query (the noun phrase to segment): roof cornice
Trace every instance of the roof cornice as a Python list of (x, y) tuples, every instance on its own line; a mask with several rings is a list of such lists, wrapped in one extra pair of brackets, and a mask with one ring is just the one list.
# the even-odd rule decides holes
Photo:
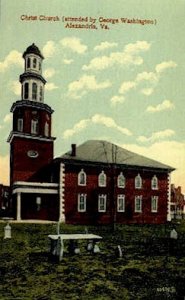
[(13, 113), (14, 112), (16, 108), (23, 107), (27, 107), (36, 108), (42, 110), (44, 110), (51, 114), (52, 113), (55, 111), (48, 105), (44, 103), (28, 100), (17, 100), (17, 101), (13, 103), (11, 108), (10, 111), (11, 112)]

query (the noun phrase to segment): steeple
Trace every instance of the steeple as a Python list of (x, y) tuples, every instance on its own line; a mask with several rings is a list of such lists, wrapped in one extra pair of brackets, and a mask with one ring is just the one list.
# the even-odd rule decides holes
[(53, 158), (53, 141), (56, 139), (51, 135), (52, 119), (52, 115), (53, 111), (51, 107), (44, 103), (44, 88), (46, 81), (42, 75), (42, 62), (44, 58), (39, 49), (35, 44), (31, 44), (23, 54), (23, 59), (25, 60), (24, 73), (20, 75), (20, 82), (22, 86), (21, 99), (13, 103), (10, 111), (13, 113), (13, 127), (8, 139), (10, 146), (10, 151), (11, 181), (10, 179), (11, 185), (14, 181), (27, 180), (31, 177), (33, 178), (34, 174), (43, 166), (49, 163)]
[(27, 100), (39, 102), (44, 102), (44, 86), (46, 82), (42, 75), (42, 61), (44, 58), (40, 51), (38, 47), (33, 43), (31, 46), (29, 46), (23, 54), (23, 57), (25, 61), (25, 64), (24, 73), (20, 75), (20, 82), (22, 86), (21, 92), (21, 96), (22, 100)]

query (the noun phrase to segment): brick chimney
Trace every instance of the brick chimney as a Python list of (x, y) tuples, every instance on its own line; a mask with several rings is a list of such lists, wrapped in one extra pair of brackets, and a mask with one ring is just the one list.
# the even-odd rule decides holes
[(72, 144), (71, 147), (71, 156), (75, 157), (76, 155), (76, 144)]

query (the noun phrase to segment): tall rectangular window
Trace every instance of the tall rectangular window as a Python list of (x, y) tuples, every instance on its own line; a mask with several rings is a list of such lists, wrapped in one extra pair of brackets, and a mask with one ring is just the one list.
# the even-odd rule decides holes
[(157, 212), (158, 210), (158, 196), (152, 196), (151, 199), (151, 212)]
[(31, 133), (34, 134), (38, 134), (38, 120), (31, 120)]
[(142, 212), (142, 196), (136, 196), (135, 199), (135, 212)]
[(24, 85), (24, 99), (28, 99), (29, 95), (29, 85), (27, 81)]
[(121, 194), (120, 194), (118, 195), (117, 196), (117, 211), (120, 212), (125, 212), (125, 195)]
[(103, 194), (101, 195), (99, 195), (98, 198), (98, 211), (101, 212), (106, 212), (106, 203), (107, 195)]
[(33, 100), (37, 100), (37, 84), (34, 82), (32, 85), (32, 98)]
[(17, 129), (19, 132), (23, 132), (23, 119), (22, 118), (18, 118), (17, 123)]
[(40, 88), (39, 100), (42, 101), (43, 95), (43, 87), (41, 85)]
[(86, 201), (87, 195), (85, 194), (78, 194), (78, 212), (85, 212), (86, 210)]

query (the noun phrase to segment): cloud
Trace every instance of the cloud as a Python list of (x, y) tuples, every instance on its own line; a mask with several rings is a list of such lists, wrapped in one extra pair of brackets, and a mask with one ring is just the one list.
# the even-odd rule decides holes
[(170, 129), (166, 129), (166, 130), (155, 132), (149, 137), (148, 138), (144, 136), (137, 137), (139, 138), (137, 140), (140, 142), (153, 142), (157, 140), (160, 140), (168, 138), (174, 135), (175, 133), (175, 131)]
[(119, 92), (120, 94), (124, 94), (128, 92), (129, 90), (133, 89), (136, 85), (137, 84), (133, 81), (126, 81), (125, 83), (124, 81), (120, 87)]
[(12, 121), (12, 114), (6, 114), (3, 120), (4, 123), (8, 123)]
[(67, 65), (71, 64), (71, 62), (72, 64), (74, 60), (72, 59), (63, 59), (63, 63)]
[(150, 96), (154, 91), (154, 89), (152, 88), (143, 88), (143, 90), (142, 88), (140, 92), (146, 96)]
[(145, 72), (147, 71), (137, 74), (135, 81), (138, 83), (144, 81), (148, 81), (152, 83), (156, 83), (158, 80), (158, 79), (157, 75), (153, 72)]
[(96, 124), (101, 124), (109, 128), (114, 128), (126, 135), (129, 136), (133, 135), (132, 134), (131, 131), (130, 131), (126, 128), (124, 128), (118, 125), (117, 124), (112, 118), (104, 116), (104, 115), (97, 114), (92, 117), (92, 122)]
[(71, 82), (68, 86), (68, 96), (75, 99), (81, 98), (88, 90), (92, 90), (90, 91), (96, 90), (105, 89), (111, 86), (111, 82), (109, 80), (98, 83), (94, 75), (83, 75), (79, 80)]
[[(176, 67), (177, 65), (176, 63), (172, 61), (167, 61), (169, 62), (163, 62), (159, 64), (155, 67), (156, 72), (147, 72), (145, 71), (137, 74), (137, 75), (133, 81), (126, 81), (122, 83), (119, 89), (119, 93), (124, 95), (129, 91), (134, 88), (136, 88), (140, 87), (143, 83), (147, 83), (147, 84), (151, 85), (143, 88), (140, 88), (140, 92), (144, 95), (146, 96), (150, 96), (154, 91), (154, 89), (158, 83), (160, 79), (162, 73), (167, 69)], [(162, 110), (170, 109), (174, 108), (173, 104), (168, 100), (165, 100), (164, 102), (156, 107), (150, 106), (147, 109), (147, 111), (154, 112)], [(129, 46), (128, 47), (127, 51), (133, 51), (133, 52), (137, 50), (137, 47), (133, 47)], [(116, 102), (119, 103), (119, 101)]]
[(125, 135), (130, 136), (132, 135), (131, 131), (126, 128), (124, 128), (120, 126), (110, 117), (105, 116), (100, 114), (96, 114), (90, 118), (81, 120), (73, 126), (73, 128), (65, 130), (63, 134), (63, 137), (66, 139), (73, 136), (86, 128), (91, 125), (96, 124), (102, 125), (108, 128), (112, 128), (117, 130), (124, 134)]
[(8, 155), (6, 156), (0, 156), (0, 183), (5, 184), (3, 185), (8, 185), (9, 183), (9, 157)]
[(164, 101), (156, 106), (148, 106), (146, 110), (148, 112), (149, 112), (153, 113), (162, 111), (167, 110), (171, 110), (175, 108), (174, 104), (169, 100), (164, 100)]
[(167, 69), (170, 68), (174, 68), (178, 65), (173, 61), (165, 61), (161, 63), (157, 65), (156, 65), (155, 69), (157, 73), (161, 73)]
[(65, 37), (67, 38), (63, 38), (60, 42), (60, 44), (61, 44), (63, 48), (69, 49), (73, 52), (75, 52), (79, 54), (82, 54), (86, 52), (87, 48), (87, 46), (83, 44), (82, 45), (81, 39), (80, 39), (76, 37)]
[(65, 130), (63, 135), (64, 139), (66, 139), (76, 134), (77, 133), (78, 133), (87, 127), (90, 121), (90, 119), (84, 119), (75, 124), (73, 128), (71, 129), (69, 129)]
[(10, 87), (14, 94), (18, 96), (22, 95), (21, 94), (21, 86), (19, 82), (17, 81), (13, 81), (10, 83)]
[(55, 85), (55, 83), (47, 83), (45, 89), (48, 91), (55, 90), (53, 89), (58, 89), (58, 86)]
[(53, 68), (48, 68), (47, 70), (46, 68), (43, 74), (45, 78), (50, 78), (54, 76), (55, 74), (55, 69)]
[(53, 56), (54, 55), (56, 50), (56, 46), (54, 41), (48, 41), (45, 46), (44, 46), (42, 51), (45, 58), (49, 58)]
[(110, 48), (117, 47), (118, 44), (114, 42), (111, 43), (106, 41), (104, 42), (102, 42), (98, 45), (94, 47), (94, 50), (97, 51), (102, 51)]
[(102, 70), (113, 66), (114, 65), (128, 65), (126, 66), (133, 65), (140, 65), (143, 63), (143, 59), (139, 56), (139, 52), (148, 51), (150, 47), (149, 43), (145, 41), (138, 41), (135, 43), (126, 45), (123, 51), (121, 52), (113, 52), (108, 56), (103, 56), (94, 58), (90, 61), (89, 65), (84, 65), (81, 70)]
[(116, 105), (118, 103), (123, 103), (125, 100), (124, 96), (117, 95), (113, 96), (110, 100), (112, 105)]
[(23, 67), (24, 65), (24, 63), (22, 57), (22, 53), (21, 53), (16, 50), (12, 50), (5, 58), (4, 61), (0, 62), (0, 72), (4, 72), (9, 68), (12, 66), (16, 65), (19, 66)]
[[(177, 169), (173, 173), (172, 171), (171, 182), (176, 184), (176, 186), (182, 186), (183, 188), (183, 193), (185, 193), (185, 185), (184, 181), (185, 175), (185, 167), (184, 169), (185, 161), (185, 142), (169, 141), (160, 141), (162, 142), (157, 142), (149, 146), (139, 146), (135, 144), (123, 144), (121, 145), (122, 147), (139, 154), (147, 157), (161, 162), (165, 164), (173, 167)], [(163, 151), (160, 150), (162, 149)]]
[(132, 54), (136, 54), (141, 51), (146, 51), (150, 49), (151, 44), (146, 41), (138, 41), (135, 43), (131, 43), (126, 45), (125, 48), (125, 53), (128, 53), (134, 55)]

